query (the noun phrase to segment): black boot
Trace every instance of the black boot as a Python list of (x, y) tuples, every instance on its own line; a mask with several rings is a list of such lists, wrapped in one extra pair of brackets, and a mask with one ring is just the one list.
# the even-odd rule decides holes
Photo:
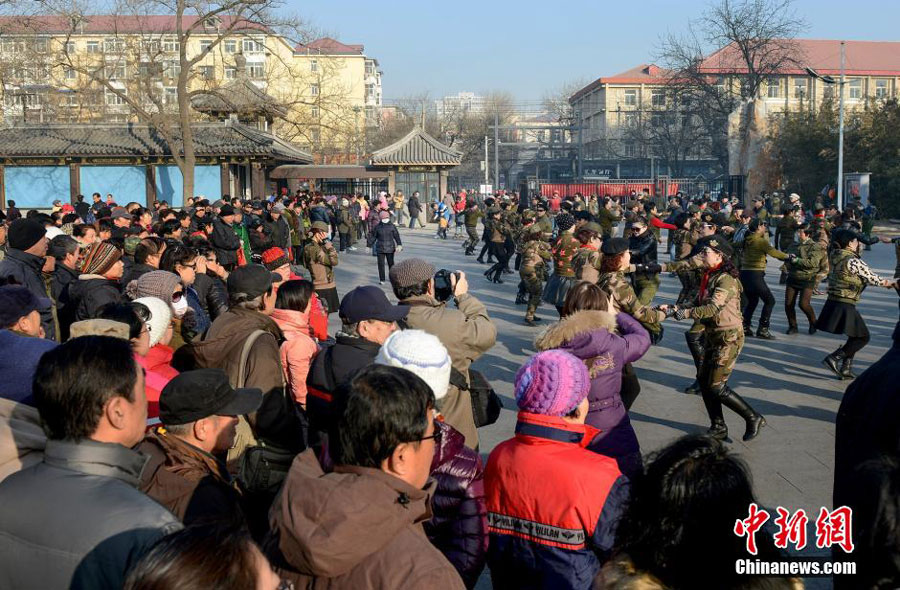
[(798, 327), (795, 325), (790, 325), (787, 331), (786, 330), (786, 334), (790, 335), (797, 334), (798, 332)]
[(754, 336), (754, 332), (751, 324), (744, 324), (743, 327), (745, 337), (752, 337)]
[(840, 368), (840, 372), (842, 379), (849, 380), (855, 379), (856, 375), (852, 371), (852, 364), (853, 358), (845, 356), (841, 363)]
[(704, 404), (710, 419), (711, 425), (706, 434), (718, 440), (725, 440), (728, 436), (728, 429), (723, 417), (721, 400), (720, 402), (717, 392), (713, 391), (706, 391), (702, 392)]
[[(687, 332), (685, 335), (686, 341), (694, 363), (698, 375), (704, 351), (703, 344), (703, 338), (702, 334)], [(686, 394), (696, 395), (700, 393), (700, 385), (696, 378), (684, 391)]]
[(756, 333), (756, 337), (767, 340), (775, 340), (774, 335), (769, 331), (769, 327), (761, 325), (758, 329)]
[(834, 352), (827, 356), (822, 360), (822, 364), (831, 370), (839, 379), (843, 379), (840, 366), (846, 357), (842, 346)]
[(761, 428), (766, 425), (766, 421), (764, 417), (753, 409), (753, 408), (726, 384), (722, 388), (719, 395), (722, 404), (735, 412), (745, 420), (746, 427), (743, 437), (744, 442), (754, 439), (758, 435)]

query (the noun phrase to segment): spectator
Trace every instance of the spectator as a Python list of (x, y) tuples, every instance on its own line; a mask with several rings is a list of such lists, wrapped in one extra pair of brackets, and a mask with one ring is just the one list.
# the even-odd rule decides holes
[(134, 256), (134, 263), (122, 277), (122, 284), (126, 285), (133, 280), (136, 280), (144, 274), (155, 270), (159, 270), (161, 259), (166, 249), (166, 243), (163, 238), (155, 236), (152, 236), (141, 239), (135, 247)]
[[(596, 433), (596, 429), (585, 425), (589, 404), (590, 376), (583, 362), (567, 352), (549, 349), (534, 356), (516, 372), (515, 397), (520, 410), (514, 438), (500, 444), (490, 454), (485, 474), (485, 485), (490, 536), (488, 561), (494, 586), (504, 588), (588, 588), (612, 549), (618, 521), (627, 500), (630, 485), (613, 460), (585, 449), (585, 445)], [(531, 531), (530, 535), (516, 531)]]
[(310, 333), (309, 319), (314, 295), (312, 283), (304, 280), (292, 280), (280, 284), (277, 292), (276, 307), (272, 313), (272, 319), (280, 326), (286, 340), (281, 344), (281, 362), (285, 375), (286, 382), (294, 401), (302, 407), (306, 408), (307, 392), (306, 383), (311, 362), (319, 350)]
[(95, 244), (86, 252), (82, 267), (82, 274), (70, 284), (63, 299), (66, 307), (71, 306), (73, 322), (99, 317), (100, 309), (110, 303), (119, 303), (123, 301), (119, 281), (123, 273), (122, 251), (110, 242), (100, 242)]
[(200, 272), (200, 263), (195, 276), (193, 287), (196, 292), (203, 309), (212, 321), (227, 310), (228, 306), (227, 290), (224, 280), (228, 277), (228, 272), (222, 265), (218, 263), (216, 251), (206, 242), (202, 240), (196, 240), (191, 242), (191, 247), (204, 259), (201, 265), (205, 267), (205, 272)]
[[(854, 540), (869, 539), (874, 541), (852, 553), (854, 561), (860, 552), (860, 579), (835, 580), (835, 588), (861, 588), (865, 580), (870, 588), (885, 568), (897, 568), (896, 562), (888, 563), (878, 556), (878, 542), (873, 535), (879, 516), (870, 509), (878, 493), (880, 478), (873, 477), (880, 468), (875, 466), (873, 472), (863, 476), (861, 467), (882, 458), (896, 465), (900, 460), (900, 368), (900, 322), (893, 331), (893, 345), (884, 356), (857, 377), (844, 393), (836, 419), (834, 484), (833, 493), (834, 506), (848, 506), (853, 509), (852, 532)], [(836, 550), (835, 559), (842, 559), (844, 554)], [(867, 571), (863, 569), (862, 563), (866, 564)], [(890, 575), (897, 576), (895, 569)]]
[(389, 213), (383, 210), (380, 214), (380, 222), (369, 234), (367, 245), (377, 257), (377, 261), (379, 277), (379, 284), (383, 284), (385, 280), (385, 262), (387, 262), (389, 271), (394, 265), (394, 253), (402, 251), (402, 244), (399, 233), (396, 226), (391, 222)]
[[(446, 303), (435, 298), (434, 283), (435, 268), (421, 258), (412, 258), (400, 262), (391, 269), (390, 278), (394, 293), (401, 304), (411, 306), (406, 322), (409, 327), (426, 331), (438, 337), (449, 352), (454, 369), (460, 373), (461, 380), (470, 385), (469, 366), (494, 345), (497, 333), (484, 305), (468, 292), (468, 285), (464, 272), (453, 273), (453, 299), (458, 309), (450, 309)], [(445, 420), (465, 436), (467, 447), (475, 449), (479, 443), (473, 416), (471, 399), (468, 392), (452, 384), (442, 409)]]
[(319, 433), (324, 433), (330, 430), (338, 416), (337, 411), (341, 407), (335, 398), (341, 395), (341, 389), (352, 377), (355, 372), (371, 364), (385, 340), (398, 328), (397, 323), (408, 315), (409, 308), (401, 305), (392, 305), (382, 290), (374, 286), (360, 286), (348, 292), (342, 300), (339, 313), (342, 323), (341, 331), (337, 333), (334, 344), (323, 349), (313, 360), (309, 369), (307, 406), (311, 423), (311, 429)]
[(407, 370), (375, 365), (366, 368), (351, 381), (345, 406), (338, 423), (339, 440), (335, 471), (325, 475), (311, 450), (300, 455), (294, 462), (270, 515), (273, 533), (266, 542), (267, 553), (280, 574), (300, 587), (325, 586), (336, 590), (344, 588), (464, 589), (458, 574), (442, 554), (427, 541), (421, 523), (430, 518), (428, 499), (436, 486), (428, 477), (438, 435), (434, 425), (434, 396), (428, 384)]
[(181, 527), (172, 514), (135, 489), (145, 460), (131, 448), (142, 439), (146, 420), (143, 373), (134, 361), (129, 343), (114, 338), (91, 336), (74, 339), (43, 355), (34, 378), (34, 394), (41, 419), (49, 438), (43, 461), (7, 477), (0, 485), (0, 588), (121, 588), (127, 572), (158, 538)]
[(621, 472), (630, 477), (637, 475), (642, 469), (640, 447), (621, 396), (623, 368), (625, 364), (639, 360), (650, 348), (650, 337), (639, 322), (626, 313), (613, 314), (607, 311), (609, 303), (605, 293), (593, 283), (580, 282), (570, 289), (564, 306), (562, 319), (539, 336), (535, 342), (537, 350), (561, 349), (582, 360), (589, 370), (591, 378), (586, 424), (597, 429), (599, 433), (591, 440), (587, 448), (616, 460)]
[(185, 341), (189, 342), (202, 337), (209, 328), (211, 322), (193, 285), (198, 274), (206, 274), (206, 259), (198, 254), (196, 250), (182, 244), (175, 244), (166, 249), (160, 263), (160, 269), (179, 275), (184, 291), (184, 296), (188, 306), (182, 322), (182, 335)]
[[(69, 235), (59, 235), (50, 240), (47, 254), (55, 259), (55, 264), (50, 280), (50, 296), (52, 300), (58, 302), (67, 285), (77, 278), (79, 274), (78, 268), (81, 252), (79, 243)], [(58, 314), (63, 313), (58, 308)]]
[(16, 285), (0, 286), (0, 352), (0, 376), (0, 397), (29, 405), (34, 405), (32, 394), (32, 378), (41, 356), (57, 344), (53, 341), (44, 339), (39, 310), (49, 305), (49, 301), (40, 299), (24, 286)]
[(136, 449), (150, 458), (141, 476), (140, 489), (174, 513), (185, 525), (210, 520), (228, 520), (241, 513), (241, 497), (237, 487), (220, 458), (234, 444), (239, 416), (256, 412), (262, 400), (262, 392), (257, 389), (233, 389), (229, 383), (227, 375), (220, 369), (201, 369), (180, 374), (166, 385), (160, 397), (160, 420), (162, 425), (148, 434)]
[(770, 535), (756, 534), (759, 555), (750, 555), (745, 548), (746, 539), (734, 533), (734, 521), (746, 518), (749, 505), (755, 502), (748, 469), (741, 460), (727, 452), (722, 443), (708, 436), (693, 435), (680, 438), (649, 459), (645, 474), (634, 481), (631, 499), (617, 531), (616, 554), (605, 566), (594, 587), (601, 589), (644, 588), (689, 588), (701, 590), (726, 588), (785, 589), (797, 588), (795, 581), (782, 578), (749, 578), (735, 572), (735, 562), (740, 559), (783, 560)]
[(410, 217), (409, 225), (409, 229), (414, 229), (416, 223), (418, 223), (420, 227), (424, 228), (425, 227), (422, 223), (420, 216), (422, 212), (422, 204), (419, 197), (419, 191), (414, 191), (408, 200), (407, 205)]
[(173, 336), (169, 344), (176, 351), (185, 344), (182, 334), (183, 322), (189, 308), (184, 293), (184, 289), (179, 276), (171, 272), (161, 270), (151, 272), (142, 276), (137, 280), (125, 285), (125, 295), (132, 300), (144, 297), (153, 297), (161, 300), (169, 306), (172, 316), (172, 324)]
[(112, 209), (110, 219), (111, 217), (112, 225), (111, 231), (112, 233), (111, 238), (122, 240), (127, 236), (131, 234), (131, 227), (132, 215), (123, 207), (116, 207)]
[(17, 220), (22, 218), (21, 212), (19, 210), (16, 206), (16, 202), (13, 200), (8, 200), (7, 203), (8, 204), (6, 221), (10, 224)]
[(241, 241), (233, 229), (236, 215), (236, 211), (232, 205), (226, 204), (221, 207), (218, 216), (213, 219), (213, 230), (209, 238), (210, 243), (215, 250), (218, 262), (227, 270), (231, 270), (238, 264), (238, 251), (241, 247)]
[(446, 349), (435, 336), (419, 330), (405, 330), (392, 333), (380, 349), (374, 363), (407, 369), (424, 380), (431, 388), (435, 396), (435, 428), (440, 431), (430, 471), (437, 484), (432, 502), (434, 516), (424, 524), (426, 534), (433, 545), (438, 548), (457, 570), (467, 588), (474, 588), (485, 565), (488, 543), (486, 512), (484, 493), (484, 469), (480, 455), (465, 446), (463, 436), (454, 428), (442, 420), (440, 409), (448, 391), (451, 368), (451, 361)]
[[(25, 286), (39, 299), (48, 303), (48, 289), (44, 282), (42, 273), (49, 244), (43, 224), (31, 219), (18, 219), (9, 225), (7, 238), (8, 246), (6, 255), (0, 262), (0, 279), (13, 279), (15, 283)], [(45, 334), (48, 339), (58, 340), (52, 304), (43, 309), (39, 310)]]
[(124, 590), (161, 590), (166, 589), (189, 590), (248, 590), (286, 590), (286, 586), (282, 585), (266, 559), (253, 542), (246, 530), (233, 523), (210, 523), (192, 526), (163, 538), (147, 553), (129, 574)]

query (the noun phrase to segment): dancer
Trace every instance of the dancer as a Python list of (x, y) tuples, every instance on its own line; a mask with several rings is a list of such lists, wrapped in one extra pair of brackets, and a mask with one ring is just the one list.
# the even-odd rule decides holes
[(568, 211), (557, 214), (556, 224), (559, 231), (559, 235), (553, 249), (554, 273), (545, 287), (542, 300), (555, 306), (561, 318), (563, 306), (567, 292), (571, 285), (575, 283), (574, 271), (572, 267), (572, 261), (580, 245), (573, 235), (575, 219)]
[(787, 334), (797, 334), (798, 330), (795, 306), (799, 298), (799, 306), (809, 321), (809, 333), (813, 335), (816, 331), (815, 323), (816, 319), (815, 313), (810, 303), (813, 291), (816, 285), (816, 277), (825, 267), (825, 262), (827, 255), (825, 248), (819, 243), (809, 238), (809, 224), (803, 223), (792, 227), (795, 242), (788, 250), (789, 254), (793, 254), (794, 258), (786, 263), (785, 313), (789, 324)]
[(756, 337), (773, 341), (774, 337), (769, 330), (771, 314), (775, 306), (775, 299), (765, 281), (765, 274), (767, 254), (781, 261), (788, 259), (789, 255), (771, 246), (769, 241), (767, 226), (758, 217), (749, 223), (748, 234), (744, 241), (743, 255), (739, 277), (747, 299), (743, 314), (743, 320), (744, 330), (747, 335), (752, 336), (752, 318), (760, 299), (764, 300)]

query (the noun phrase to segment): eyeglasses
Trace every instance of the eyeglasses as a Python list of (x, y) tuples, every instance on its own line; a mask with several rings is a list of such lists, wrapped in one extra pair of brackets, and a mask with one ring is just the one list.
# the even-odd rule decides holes
[(178, 291), (173, 293), (172, 298), (172, 303), (177, 302), (181, 300), (184, 295), (184, 291)]
[(293, 582), (289, 580), (281, 580), (279, 584), (275, 590), (294, 590), (295, 587)]
[(179, 265), (182, 266), (184, 268), (195, 270), (196, 268), (196, 262), (189, 264), (183, 264)]
[(435, 444), (439, 445), (442, 437), (442, 431), (435, 422), (434, 426), (434, 430), (432, 435), (419, 438), (409, 442), (419, 442), (428, 440), (433, 439)]

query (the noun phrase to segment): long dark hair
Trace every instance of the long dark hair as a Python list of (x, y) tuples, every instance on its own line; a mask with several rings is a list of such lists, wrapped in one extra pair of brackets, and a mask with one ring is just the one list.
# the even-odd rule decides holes
[(305, 311), (313, 294), (314, 290), (313, 284), (307, 280), (291, 280), (281, 284), (278, 289), (276, 300), (276, 308), (280, 309), (297, 311), (301, 312)]
[[(631, 499), (617, 530), (617, 552), (631, 560), (639, 571), (647, 572), (659, 578), (667, 588), (679, 589), (709, 587), (704, 580), (714, 580), (717, 588), (756, 587), (748, 584), (746, 577), (735, 575), (735, 559), (755, 557), (745, 551), (745, 539), (733, 534), (735, 520), (747, 518), (749, 505), (755, 501), (749, 470), (742, 460), (728, 452), (722, 443), (706, 436), (690, 435), (681, 438), (651, 456), (644, 473), (633, 479)], [(756, 534), (760, 560), (777, 559), (778, 552), (768, 535)]]

